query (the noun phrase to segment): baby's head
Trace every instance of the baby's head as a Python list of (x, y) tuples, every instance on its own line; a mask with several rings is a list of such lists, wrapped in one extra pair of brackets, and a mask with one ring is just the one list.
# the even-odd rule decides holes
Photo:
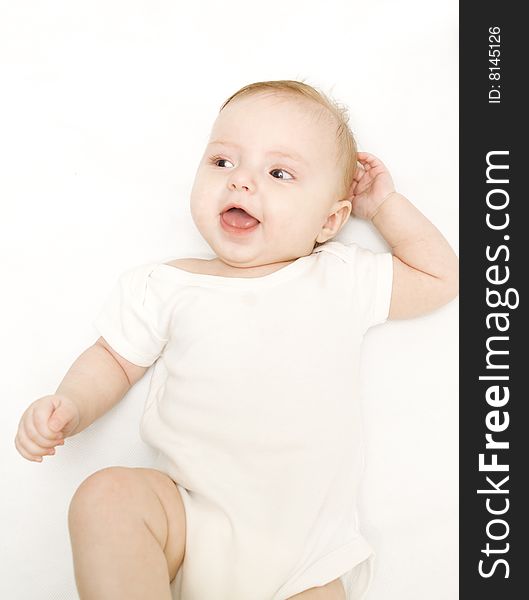
[(310, 254), (315, 246), (333, 238), (350, 216), (351, 204), (348, 198), (356, 167), (356, 145), (348, 124), (347, 111), (311, 86), (301, 82), (286, 80), (254, 83), (244, 87), (225, 101), (213, 126), (208, 144), (197, 170), (191, 194), (191, 213), (199, 231), (218, 257), (231, 266), (249, 267), (291, 260)]

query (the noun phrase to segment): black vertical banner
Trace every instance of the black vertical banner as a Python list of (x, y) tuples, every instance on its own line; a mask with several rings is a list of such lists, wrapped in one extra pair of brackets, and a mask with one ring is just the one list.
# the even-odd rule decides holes
[(527, 146), (527, 108), (522, 109), (527, 70), (525, 41), (526, 35), (521, 2), (484, 2), (460, 4), (460, 368), (460, 597), (501, 600), (529, 597), (528, 523), (529, 499), (529, 422), (527, 416), (529, 363), (527, 313), (527, 281), (529, 270), (529, 150)]

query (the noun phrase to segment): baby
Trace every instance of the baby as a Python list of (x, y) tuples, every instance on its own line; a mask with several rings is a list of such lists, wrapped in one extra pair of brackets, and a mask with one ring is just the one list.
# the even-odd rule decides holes
[[(213, 259), (182, 258), (140, 265), (123, 273), (95, 321), (100, 338), (74, 362), (55, 393), (34, 401), (22, 415), (15, 441), (18, 452), (36, 462), (112, 408), (154, 363), (140, 430), (143, 440), (158, 450), (156, 468), (105, 467), (82, 482), (71, 500), (68, 519), (77, 589), (82, 600), (350, 600), (364, 598), (372, 578), (374, 550), (360, 533), (355, 502), (363, 466), (361, 419), (358, 395), (359, 348), (367, 329), (386, 320), (422, 315), (452, 300), (458, 293), (458, 259), (443, 236), (395, 187), (390, 173), (377, 157), (357, 150), (345, 109), (311, 86), (298, 81), (270, 81), (247, 85), (225, 101), (215, 122), (191, 191), (191, 212), (196, 226), (217, 257)], [(372, 221), (393, 251), (378, 253), (333, 240), (351, 215)]]

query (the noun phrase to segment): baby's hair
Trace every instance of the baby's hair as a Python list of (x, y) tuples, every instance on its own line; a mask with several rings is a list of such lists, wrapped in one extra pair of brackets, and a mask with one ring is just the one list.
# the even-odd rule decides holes
[(356, 170), (357, 160), (357, 146), (352, 132), (349, 126), (349, 115), (347, 107), (341, 104), (318, 89), (301, 81), (291, 80), (274, 80), (253, 83), (246, 85), (230, 96), (222, 105), (219, 112), (232, 100), (238, 97), (265, 91), (270, 91), (289, 94), (310, 99), (326, 109), (334, 118), (337, 124), (336, 136), (338, 151), (338, 160), (343, 166), (343, 174), (342, 185), (339, 191), (339, 199), (346, 198), (351, 187)]

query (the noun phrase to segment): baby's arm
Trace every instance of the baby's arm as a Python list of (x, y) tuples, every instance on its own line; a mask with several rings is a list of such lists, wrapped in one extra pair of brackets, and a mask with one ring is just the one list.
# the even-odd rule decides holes
[(95, 343), (76, 359), (66, 374), (55, 394), (68, 397), (78, 406), (80, 414), (80, 423), (70, 435), (75, 435), (87, 427), (121, 400), (127, 392), (146, 372), (147, 368), (134, 365), (119, 355), (100, 337)]
[(357, 153), (360, 164), (353, 186), (352, 208), (354, 214), (371, 220), (393, 250), (393, 285), (389, 318), (393, 319), (414, 317), (426, 313), (445, 304), (458, 295), (458, 258), (439, 230), (408, 200), (401, 194), (396, 192), (391, 176), (381, 161), (371, 154), (365, 153)]
[(31, 404), (22, 415), (15, 440), (15, 445), (20, 454), (28, 460), (42, 461), (42, 456), (55, 453), (54, 446), (63, 444), (63, 438), (73, 436), (86, 428), (121, 400), (129, 389), (145, 374), (148, 368), (135, 365), (118, 355), (101, 336), (95, 344), (83, 352), (74, 362), (64, 377), (55, 394), (42, 397)]

